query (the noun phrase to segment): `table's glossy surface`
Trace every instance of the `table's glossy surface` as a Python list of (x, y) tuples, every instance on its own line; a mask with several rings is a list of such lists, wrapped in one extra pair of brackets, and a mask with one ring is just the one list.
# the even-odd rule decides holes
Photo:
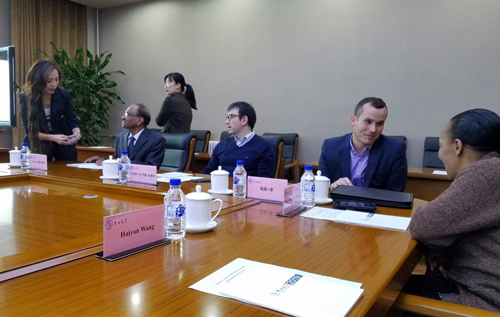
[[(416, 242), (410, 238), (409, 232), (382, 230), (334, 223), (330, 221), (309, 219), (298, 216), (290, 219), (276, 217), (274, 213), (280, 210), (280, 205), (233, 199), (223, 195), (226, 205), (225, 213), (217, 218), (218, 226), (212, 231), (200, 234), (188, 234), (184, 242), (169, 244), (111, 263), (88, 256), (0, 283), (0, 316), (35, 315), (176, 315), (182, 316), (277, 315), (273, 311), (189, 289), (191, 285), (238, 257), (288, 267), (363, 283), (364, 294), (351, 312), (352, 316), (383, 313), (397, 294), (403, 281), (417, 262), (419, 253)], [(20, 263), (27, 258), (31, 259), (102, 242), (102, 216), (160, 203), (168, 185), (155, 191), (103, 184), (98, 171), (72, 169), (51, 163), (48, 175), (0, 175), (0, 193), (6, 202), (7, 222), (10, 233), (6, 235), (5, 255), (1, 260), (2, 265)], [(409, 217), (412, 211), (380, 207), (377, 212)], [(97, 192), (99, 197), (88, 201), (83, 196)], [(197, 184), (182, 183), (186, 191)], [(416, 199), (415, 207), (426, 203)]]

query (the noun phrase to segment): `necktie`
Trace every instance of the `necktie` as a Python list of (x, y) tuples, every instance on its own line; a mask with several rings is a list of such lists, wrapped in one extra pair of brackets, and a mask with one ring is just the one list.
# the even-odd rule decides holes
[(127, 149), (129, 157), (130, 157), (134, 148), (135, 144), (135, 139), (132, 135), (130, 138), (129, 136), (129, 141)]

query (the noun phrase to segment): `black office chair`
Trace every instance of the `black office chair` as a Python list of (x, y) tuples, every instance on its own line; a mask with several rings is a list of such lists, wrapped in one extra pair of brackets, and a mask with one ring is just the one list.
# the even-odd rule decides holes
[(282, 158), (286, 158), (284, 167), (285, 173), (285, 178), (294, 182), (297, 182), (296, 175), (296, 169), (298, 165), (297, 155), (298, 141), (299, 137), (297, 133), (267, 133), (267, 132), (263, 134), (263, 137), (272, 136), (277, 136), (283, 138), (284, 142)]
[(196, 136), (197, 140), (195, 148), (195, 153), (207, 153), (209, 141), (210, 141), (211, 133), (209, 130), (190, 130), (190, 133), (194, 134)]
[(439, 144), (439, 137), (425, 137), (424, 150), (423, 162), (422, 167), (425, 168), (433, 168), (444, 169), (444, 165), (442, 161), (438, 158)]
[(196, 141), (196, 135), (189, 133), (181, 134), (159, 133), (165, 138), (167, 145), (163, 162), (159, 168), (161, 170), (185, 172), (189, 172), (193, 170), (194, 158), (194, 152)]
[(274, 149), (276, 160), (274, 175), (274, 178), (280, 178), (280, 171), (282, 168), (281, 164), (281, 160), (283, 157), (283, 153), (284, 141), (282, 137), (278, 136), (265, 136), (263, 135), (262, 137), (271, 144), (272, 148)]
[(393, 138), (401, 141), (405, 143), (406, 145), (407, 143), (407, 138), (404, 136), (391, 136), (387, 135), (387, 137)]
[(230, 137), (230, 135), (228, 131), (226, 130), (227, 131), (222, 131), (220, 137), (220, 141), (224, 140), (225, 139)]

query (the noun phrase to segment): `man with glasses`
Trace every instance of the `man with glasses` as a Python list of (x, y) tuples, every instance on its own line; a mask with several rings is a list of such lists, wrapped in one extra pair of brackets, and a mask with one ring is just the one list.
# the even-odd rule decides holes
[[(122, 117), (122, 127), (128, 130), (120, 133), (116, 138), (115, 145), (115, 157), (120, 158), (122, 151), (127, 151), (132, 164), (153, 165), (159, 167), (163, 161), (166, 147), (166, 141), (161, 135), (147, 128), (147, 125), (151, 122), (151, 117), (148, 109), (144, 104), (134, 104), (128, 107), (125, 113)], [(84, 161), (87, 162), (97, 162), (98, 165), (102, 164), (102, 158), (95, 156)]]
[(201, 171), (202, 174), (209, 174), (221, 165), (223, 170), (227, 171), (232, 175), (236, 165), (236, 160), (243, 160), (248, 176), (274, 177), (275, 164), (276, 164), (274, 151), (270, 143), (261, 137), (255, 134), (253, 129), (256, 122), (256, 113), (253, 107), (249, 104), (245, 102), (235, 102), (228, 107), (228, 114), (225, 121), (229, 133), (231, 137), (221, 141), (214, 149), (210, 160), (206, 168)]

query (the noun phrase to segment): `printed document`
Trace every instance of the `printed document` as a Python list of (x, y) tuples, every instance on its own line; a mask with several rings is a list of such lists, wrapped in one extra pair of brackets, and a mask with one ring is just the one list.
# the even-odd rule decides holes
[(411, 220), (411, 218), (376, 214), (364, 212), (356, 211), (345, 210), (337, 216), (335, 221), (341, 223), (351, 224), (370, 227), (395, 230), (406, 231)]
[(353, 282), (306, 272), (238, 258), (190, 287), (190, 288), (216, 295), (233, 298), (241, 301), (297, 316), (345, 316), (363, 293), (360, 283)]

